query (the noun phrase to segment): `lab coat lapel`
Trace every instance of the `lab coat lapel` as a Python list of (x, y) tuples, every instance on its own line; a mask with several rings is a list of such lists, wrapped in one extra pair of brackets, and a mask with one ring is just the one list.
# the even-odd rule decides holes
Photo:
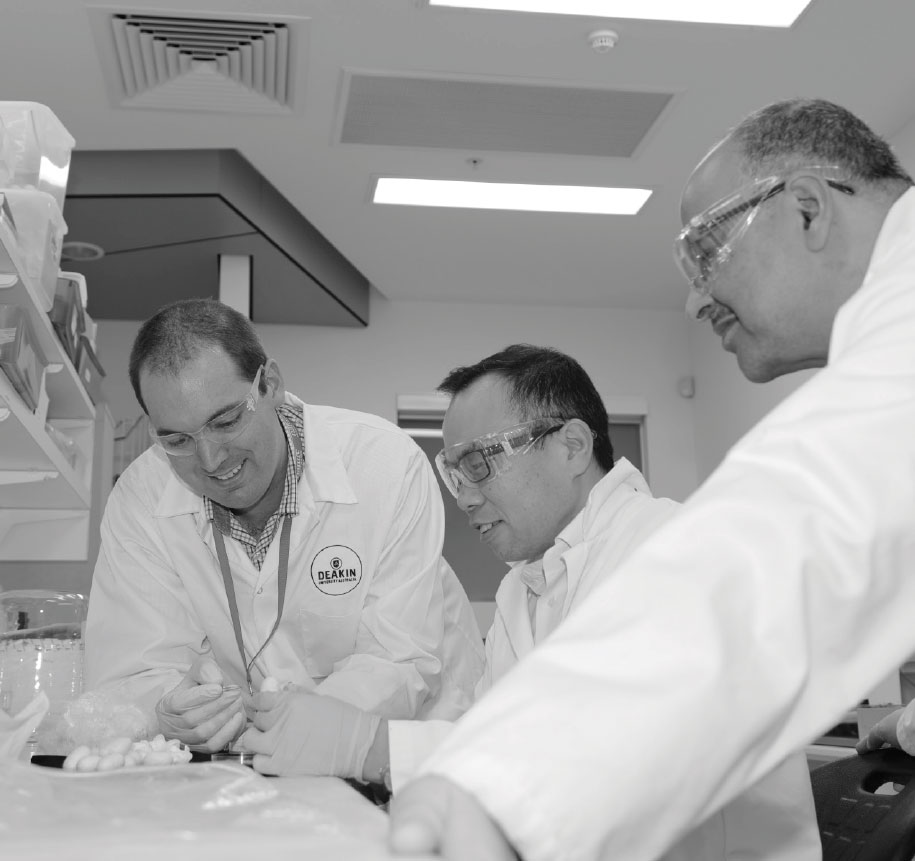
[(515, 569), (507, 576), (500, 589), (499, 608), (505, 622), (506, 632), (512, 650), (519, 661), (535, 647), (528, 608), (528, 589), (519, 576), (519, 570)]

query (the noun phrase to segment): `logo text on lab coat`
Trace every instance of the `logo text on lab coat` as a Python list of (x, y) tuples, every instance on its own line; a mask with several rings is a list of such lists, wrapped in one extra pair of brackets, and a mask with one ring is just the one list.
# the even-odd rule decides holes
[(361, 559), (353, 549), (343, 545), (330, 545), (317, 553), (311, 565), (311, 575), (314, 585), (323, 593), (329, 595), (343, 595), (355, 589), (361, 581), (363, 573)]

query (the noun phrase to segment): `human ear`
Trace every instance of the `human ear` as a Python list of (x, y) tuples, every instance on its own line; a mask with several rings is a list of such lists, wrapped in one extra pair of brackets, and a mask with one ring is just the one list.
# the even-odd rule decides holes
[(576, 474), (582, 474), (588, 467), (592, 459), (594, 436), (586, 423), (579, 419), (572, 419), (567, 422), (559, 432), (568, 453), (568, 462), (574, 469)]
[(285, 388), (281, 371), (277, 362), (273, 359), (268, 359), (265, 364), (262, 376), (267, 386), (267, 392), (266, 397), (272, 397), (274, 400), (283, 401), (285, 393)]
[(804, 233), (802, 241), (810, 251), (820, 251), (825, 247), (834, 214), (832, 201), (826, 181), (816, 175), (799, 175), (790, 181), (786, 189), (790, 203), (795, 209)]

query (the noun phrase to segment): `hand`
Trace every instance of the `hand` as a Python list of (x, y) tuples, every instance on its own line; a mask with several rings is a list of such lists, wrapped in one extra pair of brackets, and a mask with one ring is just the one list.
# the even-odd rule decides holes
[(900, 749), (910, 755), (915, 755), (915, 701), (911, 701), (908, 706), (896, 710), (887, 715), (871, 728), (867, 735), (856, 744), (857, 753), (862, 754), (880, 749), (885, 743), (895, 748)]
[(518, 857), (499, 827), (473, 797), (446, 779), (436, 776), (429, 776), (413, 781), (393, 798), (390, 813), (389, 846), (394, 853), (404, 855), (437, 854), (450, 861), (517, 861)]
[(326, 775), (361, 779), (366, 756), (372, 744), (381, 719), (349, 704), (331, 697), (296, 689), (278, 692), (261, 692), (255, 695), (253, 724), (240, 739), (240, 745), (254, 753), (254, 769), (260, 773), (285, 776), (308, 775)]
[(221, 750), (234, 740), (244, 729), (246, 722), (245, 709), (240, 690), (236, 688), (225, 691), (223, 675), (217, 664), (208, 658), (199, 658), (191, 667), (181, 682), (158, 701), (156, 711), (160, 730), (167, 739), (175, 738), (189, 745), (201, 746), (211, 752)]

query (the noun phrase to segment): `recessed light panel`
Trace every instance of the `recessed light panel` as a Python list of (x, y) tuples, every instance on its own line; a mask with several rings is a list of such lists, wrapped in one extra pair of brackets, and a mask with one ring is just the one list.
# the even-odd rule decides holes
[(384, 177), (377, 180), (373, 201), (377, 204), (409, 205), (416, 206), (599, 214), (635, 215), (651, 195), (650, 189), (546, 185), (416, 179)]
[(428, 0), (429, 6), (441, 6), (506, 11), (547, 13), (596, 17), (726, 24), (788, 28), (812, 0), (691, 0), (687, 3), (682, 0)]

